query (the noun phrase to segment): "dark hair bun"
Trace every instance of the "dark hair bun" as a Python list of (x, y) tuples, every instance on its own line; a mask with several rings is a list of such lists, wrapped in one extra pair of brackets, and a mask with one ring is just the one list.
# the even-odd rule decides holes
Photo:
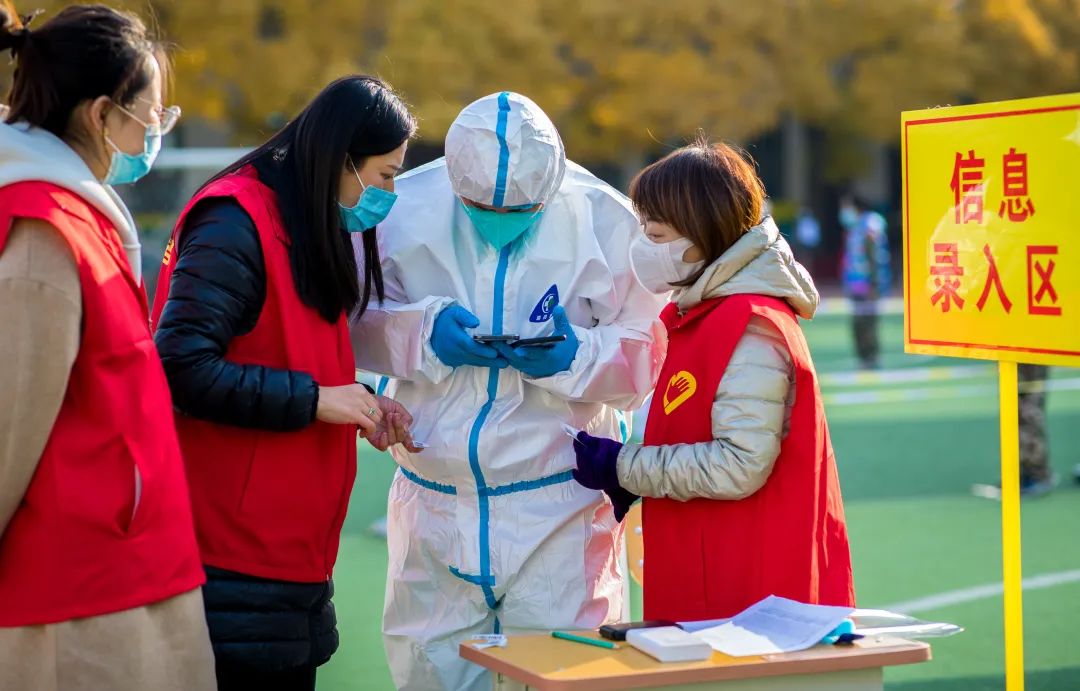
[(25, 43), (29, 36), (29, 30), (25, 27), (24, 20), (20, 18), (10, 0), (0, 0), (0, 52), (11, 50), (13, 56)]
[(24, 121), (32, 126), (42, 128), (59, 137), (64, 137), (73, 111), (82, 103), (104, 96), (124, 107), (152, 81), (156, 47), (148, 35), (144, 24), (137, 16), (101, 5), (74, 4), (63, 9), (31, 32), (25, 27), (30, 18), (18, 16), (10, 0), (0, 0), (0, 50), (10, 50), (18, 56), (7, 102), (10, 107), (9, 121)]

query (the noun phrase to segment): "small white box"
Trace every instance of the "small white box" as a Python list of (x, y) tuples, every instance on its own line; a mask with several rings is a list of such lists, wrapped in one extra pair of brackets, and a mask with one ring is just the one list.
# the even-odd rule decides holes
[(714, 652), (709, 644), (702, 641), (676, 626), (628, 630), (626, 638), (627, 643), (662, 662), (683, 662), (708, 660)]

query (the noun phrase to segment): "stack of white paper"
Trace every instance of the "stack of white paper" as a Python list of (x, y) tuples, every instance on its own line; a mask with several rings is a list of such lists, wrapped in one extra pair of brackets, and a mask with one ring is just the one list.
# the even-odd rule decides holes
[(678, 662), (706, 660), (712, 656), (712, 648), (706, 643), (675, 626), (633, 629), (627, 632), (626, 640), (629, 644), (662, 662)]
[(814, 646), (844, 621), (852, 612), (853, 608), (810, 605), (774, 596), (770, 596), (740, 613), (727, 622), (697, 631), (692, 634), (710, 645), (713, 649), (731, 656), (750, 656), (799, 651)]

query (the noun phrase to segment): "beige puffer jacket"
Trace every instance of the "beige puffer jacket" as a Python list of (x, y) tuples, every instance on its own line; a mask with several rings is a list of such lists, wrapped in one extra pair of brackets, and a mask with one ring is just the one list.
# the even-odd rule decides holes
[[(621, 486), (641, 496), (670, 498), (684, 501), (694, 498), (734, 500), (747, 497), (762, 487), (769, 477), (787, 431), (795, 394), (792, 359), (777, 328), (765, 318), (753, 316), (734, 350), (714, 399), (711, 415), (713, 441), (645, 447), (628, 443), (620, 452), (616, 468)], [(758, 294), (785, 299), (802, 319), (812, 319), (820, 298), (808, 271), (798, 263), (770, 217), (744, 235), (708, 268), (695, 284), (676, 293), (674, 298), (683, 313), (706, 299), (739, 294)]]

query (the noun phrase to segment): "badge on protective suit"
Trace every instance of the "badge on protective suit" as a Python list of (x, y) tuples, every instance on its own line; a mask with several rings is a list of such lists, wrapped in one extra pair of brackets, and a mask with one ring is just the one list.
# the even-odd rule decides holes
[(552, 318), (554, 308), (559, 305), (559, 295), (557, 285), (553, 284), (536, 305), (530, 316), (529, 321), (535, 323), (540, 323), (548, 321)]
[(665, 414), (669, 415), (686, 401), (696, 392), (697, 386), (696, 378), (690, 372), (683, 370), (673, 375), (669, 381), (663, 395), (664, 410)]

